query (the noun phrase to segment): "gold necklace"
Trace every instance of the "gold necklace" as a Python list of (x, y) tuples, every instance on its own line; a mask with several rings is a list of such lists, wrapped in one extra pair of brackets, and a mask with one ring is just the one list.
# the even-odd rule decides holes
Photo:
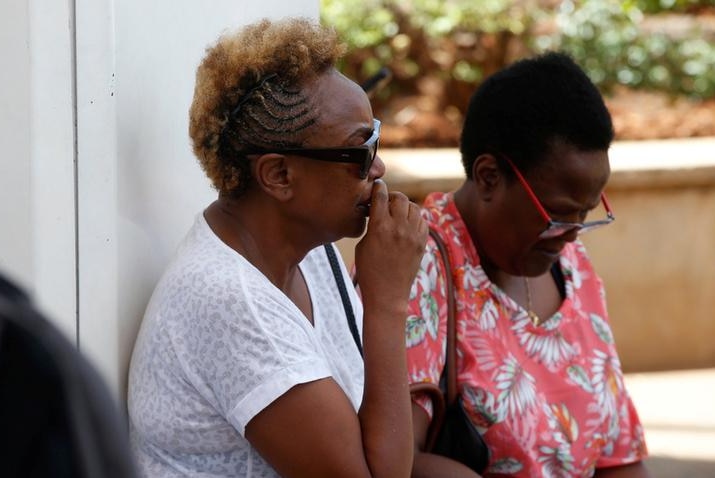
[(532, 304), (531, 293), (528, 278), (525, 276), (523, 277), (525, 285), (527, 298), (527, 314), (533, 325), (536, 327), (540, 326), (542, 322), (540, 318), (532, 309)]

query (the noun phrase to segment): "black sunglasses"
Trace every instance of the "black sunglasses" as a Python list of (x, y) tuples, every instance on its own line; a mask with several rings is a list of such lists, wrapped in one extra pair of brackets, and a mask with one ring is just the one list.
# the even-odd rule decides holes
[(375, 159), (379, 143), (380, 131), (381, 124), (379, 120), (373, 118), (373, 131), (371, 137), (363, 144), (359, 146), (324, 148), (299, 148), (271, 149), (251, 148), (240, 152), (244, 154), (265, 154), (274, 153), (290, 155), (295, 155), (314, 160), (360, 164), (360, 179), (366, 179), (370, 169)]

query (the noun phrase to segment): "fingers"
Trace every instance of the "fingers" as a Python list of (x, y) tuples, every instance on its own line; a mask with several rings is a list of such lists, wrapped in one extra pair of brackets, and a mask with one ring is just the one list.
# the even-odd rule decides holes
[(413, 219), (417, 217), (421, 217), (421, 210), (420, 206), (419, 206), (413, 202), (410, 202), (408, 212), (408, 219), (412, 220)]
[(386, 183), (381, 179), (376, 179), (373, 184), (370, 208), (370, 214), (371, 218), (381, 217), (388, 213), (387, 212), (389, 202), (389, 197)]
[[(366, 233), (356, 247), (355, 262), (365, 307), (375, 307), (379, 310), (386, 310), (392, 307), (400, 307), (407, 299), (410, 289), (423, 254), (428, 231), (426, 221), (422, 218), (419, 206), (409, 200), (407, 196), (399, 192), (388, 192), (385, 183), (376, 181), (373, 187), (371, 211)], [(395, 320), (405, 320), (397, 314)]]
[(407, 197), (403, 193), (399, 192), (389, 192), (389, 208), (391, 216), (395, 218), (407, 218), (412, 204)]
[(379, 219), (389, 216), (396, 218), (410, 218), (414, 213), (419, 214), (419, 208), (413, 203), (401, 192), (389, 192), (386, 183), (381, 179), (376, 179), (373, 186), (370, 210), (370, 214), (371, 220)]
[(429, 229), (428, 222), (422, 217), (421, 212), (421, 208), (416, 204), (412, 203), (410, 210), (410, 220), (414, 220), (419, 221), (418, 229), (418, 233), (422, 239), (422, 248), (424, 248)]

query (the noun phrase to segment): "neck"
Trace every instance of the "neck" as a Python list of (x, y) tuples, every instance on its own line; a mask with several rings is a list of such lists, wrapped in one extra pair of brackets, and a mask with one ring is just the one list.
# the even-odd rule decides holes
[(480, 230), (477, 225), (479, 213), (478, 208), (479, 200), (476, 189), (471, 181), (467, 180), (454, 194), (455, 204), (460, 214), (479, 257), (480, 265), (483, 270), (491, 282), (495, 284), (513, 298), (517, 298), (519, 302), (526, 304), (526, 297), (522, 275), (514, 275), (506, 272), (497, 267), (491, 259), (486, 255), (485, 250), (481, 245), (480, 236)]
[(248, 197), (237, 199), (220, 197), (204, 211), (204, 216), (212, 230), (223, 242), (236, 251), (258, 269), (280, 290), (287, 291), (294, 281), (298, 265), (312, 247), (295, 243), (289, 239), (296, 235), (291, 234), (275, 208)]
[(471, 180), (466, 180), (458, 190), (454, 194), (455, 205), (461, 216), (471, 240), (474, 245), (479, 257), (480, 265), (492, 282), (496, 282), (496, 276), (500, 271), (486, 255), (480, 241), (480, 231), (477, 225), (479, 213), (478, 208), (478, 199), (475, 188)]

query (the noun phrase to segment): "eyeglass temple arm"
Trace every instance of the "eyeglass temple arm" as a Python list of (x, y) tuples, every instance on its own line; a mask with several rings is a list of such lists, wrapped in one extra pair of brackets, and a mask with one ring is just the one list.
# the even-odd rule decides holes
[[(548, 222), (552, 222), (551, 218), (543, 207), (533, 191), (519, 170), (511, 160), (507, 156), (501, 155), (502, 158), (508, 162), (511, 168), (539, 211), (543, 218)], [(605, 192), (601, 192), (601, 197), (604, 207), (609, 218), (615, 218), (612, 211), (610, 204), (606, 196)]]
[(501, 155), (502, 158), (508, 162), (511, 168), (515, 174), (522, 185), (524, 189), (530, 197), (532, 201), (537, 208), (539, 212), (547, 223), (551, 223), (552, 219), (543, 207), (533, 191), (519, 170), (511, 160), (511, 159), (504, 155)]
[(615, 218), (612, 212), (612, 210), (609, 202), (605, 194), (605, 192), (601, 192), (601, 199), (603, 203), (606, 213), (609, 218)]

